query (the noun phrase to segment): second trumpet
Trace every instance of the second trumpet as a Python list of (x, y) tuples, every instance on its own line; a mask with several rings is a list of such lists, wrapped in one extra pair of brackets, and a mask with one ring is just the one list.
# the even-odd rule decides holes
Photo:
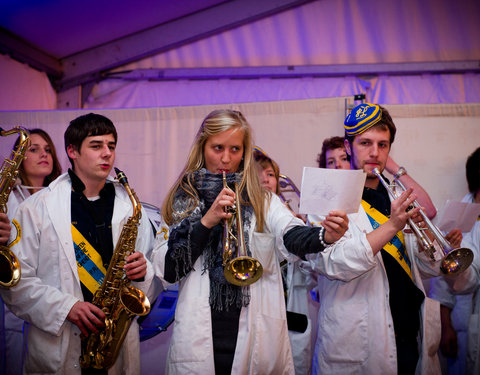
[[(443, 256), (440, 268), (441, 272), (447, 276), (455, 276), (466, 270), (473, 261), (473, 252), (467, 248), (453, 248), (445, 238), (440, 231), (430, 220), (423, 210), (418, 211), (426, 225), (426, 230), (420, 227), (410, 218), (408, 222), (410, 227), (415, 234), (420, 244), (426, 253), (434, 260), (435, 248), (435, 242), (442, 252)], [(396, 199), (398, 195), (392, 187), (383, 177), (376, 167), (372, 172), (377, 176), (388, 192), (392, 199)], [(402, 191), (407, 190), (403, 184), (397, 179), (395, 181), (396, 185), (400, 187)], [(416, 200), (412, 203), (414, 207), (421, 207)]]

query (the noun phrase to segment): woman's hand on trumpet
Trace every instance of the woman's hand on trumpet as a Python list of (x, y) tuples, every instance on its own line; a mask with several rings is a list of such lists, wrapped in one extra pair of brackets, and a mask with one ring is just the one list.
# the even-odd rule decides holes
[(202, 225), (208, 228), (211, 228), (218, 224), (223, 220), (231, 218), (232, 214), (228, 212), (228, 207), (233, 207), (235, 200), (235, 193), (229, 188), (227, 187), (222, 189), (222, 190), (216, 198), (209, 209), (206, 213), (201, 220)]

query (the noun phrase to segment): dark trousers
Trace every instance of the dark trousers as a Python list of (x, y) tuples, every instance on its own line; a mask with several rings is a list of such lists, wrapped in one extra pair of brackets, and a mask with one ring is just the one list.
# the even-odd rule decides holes
[(398, 371), (398, 375), (410, 375), (415, 374), (415, 370), (419, 359), (418, 344), (416, 338), (412, 338), (408, 339), (396, 337)]
[(212, 322), (212, 331), (214, 355), (215, 373), (217, 375), (230, 375), (232, 367), (235, 351), (238, 332), (239, 323), (240, 309), (230, 306), (228, 311), (217, 311), (211, 310)]

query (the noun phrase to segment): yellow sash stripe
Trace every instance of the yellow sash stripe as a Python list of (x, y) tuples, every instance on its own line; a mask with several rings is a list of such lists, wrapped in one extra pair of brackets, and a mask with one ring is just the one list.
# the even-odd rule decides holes
[(20, 225), (17, 220), (13, 219), (12, 222), (13, 225), (16, 229), (16, 238), (7, 246), (10, 248), (11, 248), (18, 243), (21, 239), (21, 234), (22, 234)]
[[(395, 236), (400, 240), (404, 250), (405, 256), (401, 253), (400, 249), (391, 242), (389, 242), (382, 248), (386, 251), (397, 261), (413, 281), (413, 279), (410, 266), (404, 258), (408, 256), (406, 252), (404, 237), (402, 231), (399, 231)], [(361, 204), (368, 215), (374, 220), (381, 225), (383, 224), (390, 219), (384, 215), (368, 203), (362, 199)]]
[(74, 244), (78, 270), (80, 281), (94, 294), (101, 284), (106, 273), (106, 269), (104, 268), (102, 259), (100, 255), (78, 230), (72, 223), (71, 227), (72, 233), (72, 237)]

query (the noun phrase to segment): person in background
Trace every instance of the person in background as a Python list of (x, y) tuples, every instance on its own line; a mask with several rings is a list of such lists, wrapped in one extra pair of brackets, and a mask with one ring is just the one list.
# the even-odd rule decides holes
[(374, 167), (384, 172), (397, 128), (387, 110), (381, 106), (366, 103), (355, 107), (345, 121), (345, 148), (351, 159), (351, 169), (361, 169), (367, 174), (361, 204), (357, 213), (349, 215), (349, 228), (343, 238), (319, 253), (307, 256), (318, 275), (318, 286), (320, 302), (317, 337), (312, 374), (350, 373), (363, 374), (439, 374), (440, 366), (436, 352), (440, 341), (439, 316), (439, 302), (426, 298), (421, 279), (438, 275), (440, 271), (439, 262), (434, 262), (417, 249), (417, 239), (402, 232), (409, 219), (418, 220), (419, 207), (406, 211), (416, 197), (411, 187), (391, 202), (388, 192), (373, 172)]
[[(313, 274), (310, 269), (304, 267), (308, 266), (308, 262), (298, 258), (297, 259), (281, 262), (282, 278), (284, 285), (287, 314), (287, 323), (295, 370), (295, 375), (310, 375), (313, 350), (312, 345), (312, 337), (313, 331), (312, 320), (316, 318), (315, 311), (311, 312), (310, 309), (315, 310), (315, 305), (310, 301), (309, 292), (315, 285), (316, 281)], [(260, 148), (256, 146), (254, 154), (260, 181), (263, 187), (273, 193), (279, 194), (279, 181), (280, 171), (277, 163), (272, 159)]]
[(350, 169), (350, 159), (345, 150), (344, 141), (344, 137), (335, 136), (330, 138), (325, 139), (322, 144), (322, 149), (320, 154), (318, 154), (317, 161), (319, 168), (338, 169)]
[[(25, 153), (25, 157), (19, 168), (17, 182), (14, 186), (9, 196), (7, 204), (7, 214), (10, 221), (13, 219), (19, 204), (29, 196), (49, 185), (53, 181), (61, 174), (61, 167), (57, 157), (55, 147), (48, 133), (41, 129), (33, 129), (29, 130), (30, 136), (30, 144)], [(24, 351), (23, 338), (24, 334), (23, 329), (24, 325), (24, 321), (16, 316), (5, 306), (4, 325), (4, 330), (0, 331), (0, 335), (4, 335), (6, 349), (5, 355), (8, 359), (5, 363), (5, 375), (22, 374), (22, 360)], [(18, 138), (14, 145), (15, 150), (18, 146), (20, 138)]]
[(272, 193), (279, 194), (279, 186), (280, 170), (278, 164), (265, 153), (262, 149), (255, 145), (254, 150), (254, 160), (255, 158), (259, 178), (261, 185)]
[[(471, 266), (458, 279), (452, 289), (445, 278), (437, 278), (431, 281), (430, 296), (441, 302), (441, 317), (442, 331), (441, 352), (447, 359), (447, 374), (452, 375), (461, 375), (465, 374), (472, 375), (480, 373), (480, 295), (479, 291), (480, 281), (480, 216), (469, 233), (464, 234), (461, 246), (471, 249), (474, 253), (474, 260)], [(462, 202), (475, 203), (480, 203), (480, 148), (477, 148), (466, 160), (466, 175), (469, 192), (462, 200)]]
[[(10, 216), (13, 216), (18, 205), (30, 195), (42, 189), (47, 186), (57, 178), (62, 172), (59, 160), (58, 160), (55, 147), (48, 133), (41, 129), (34, 129), (29, 130), (30, 136), (30, 147), (26, 150), (25, 158), (20, 165), (17, 183), (14, 187), (9, 197), (8, 206), (8, 212)], [(17, 139), (14, 146), (16, 148), (20, 139)]]
[[(58, 374), (107, 374), (107, 369), (80, 368), (81, 336), (87, 337), (92, 333), (97, 333), (105, 327), (105, 312), (91, 302), (105, 275), (124, 224), (133, 212), (132, 202), (124, 187), (108, 176), (115, 162), (115, 151), (117, 143), (117, 133), (112, 121), (101, 115), (91, 113), (72, 120), (65, 132), (65, 150), (73, 167), (44, 189), (32, 195), (19, 205), (14, 218), (20, 228), (11, 248), (20, 261), (22, 273), (19, 283), (10, 289), (0, 291), (4, 301), (13, 313), (26, 321), (26, 350), (23, 370), (25, 374), (53, 373)], [(152, 300), (155, 285), (152, 267), (145, 257), (152, 251), (153, 235), (147, 216), (144, 211), (138, 227), (134, 253), (125, 258), (125, 276), (129, 279)], [(140, 355), (138, 325), (131, 324), (115, 364), (108, 370), (108, 374), (140, 374)]]
[[(261, 187), (253, 157), (253, 145), (250, 125), (240, 112), (231, 110), (215, 110), (206, 116), (199, 129), (184, 169), (169, 192), (162, 208), (162, 216), (169, 227), (169, 241), (164, 241), (157, 236), (153, 259), (156, 275), (165, 283), (179, 282), (179, 293), (172, 337), (166, 367), (166, 374), (196, 373), (201, 374), (294, 374), (294, 368), (287, 328), (284, 296), (279, 261), (294, 255), (302, 258), (305, 254), (322, 251), (328, 243), (332, 243), (342, 237), (348, 225), (345, 213), (333, 212), (326, 219), (323, 228), (309, 228), (289, 211), (276, 195)], [(236, 181), (241, 207), (236, 207), (236, 214), (241, 214), (247, 254), (260, 262), (264, 272), (256, 282), (241, 287), (230, 283), (225, 279), (223, 263), (223, 234), (225, 221), (232, 218), (229, 208), (233, 206), (237, 194), (231, 189)], [(224, 187), (223, 178), (224, 173), (229, 187)]]

